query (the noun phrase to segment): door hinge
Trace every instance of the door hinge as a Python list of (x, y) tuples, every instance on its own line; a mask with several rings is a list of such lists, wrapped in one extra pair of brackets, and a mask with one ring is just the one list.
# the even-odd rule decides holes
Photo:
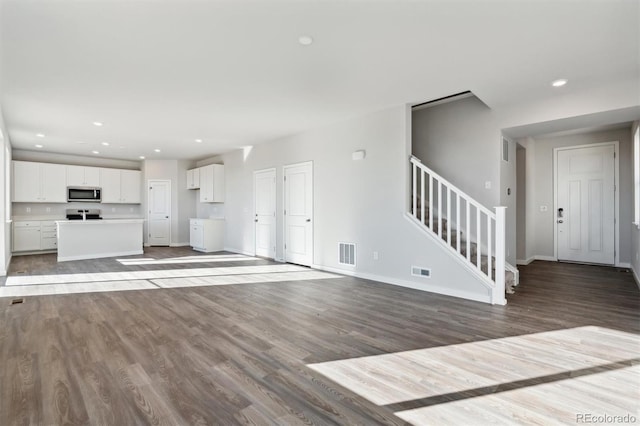
[(286, 251), (287, 246), (288, 245), (284, 244), (284, 248)]
[(286, 208), (284, 211), (284, 215), (288, 214), (286, 212)]

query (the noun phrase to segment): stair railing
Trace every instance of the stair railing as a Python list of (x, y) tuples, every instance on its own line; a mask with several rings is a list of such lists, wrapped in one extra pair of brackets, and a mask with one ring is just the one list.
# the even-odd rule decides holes
[[(483, 276), (492, 288), (492, 303), (503, 304), (505, 292), (505, 233), (506, 207), (495, 207), (495, 213), (489, 210), (463, 191), (426, 166), (417, 158), (412, 156), (410, 160), (412, 167), (412, 194), (411, 215), (431, 233), (447, 243), (448, 248), (465, 260)], [(451, 226), (444, 230), (444, 223), (455, 222), (455, 229), (452, 236)], [(482, 254), (487, 256), (486, 273), (482, 267)], [(476, 249), (475, 258), (472, 258), (472, 239), (475, 239)], [(463, 228), (466, 241), (464, 247), (461, 243)], [(495, 256), (495, 265), (492, 264)], [(495, 274), (492, 272), (495, 266)]]

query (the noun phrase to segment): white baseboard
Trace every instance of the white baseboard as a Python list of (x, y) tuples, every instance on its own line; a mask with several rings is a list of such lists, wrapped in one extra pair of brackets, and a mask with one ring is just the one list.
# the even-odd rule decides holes
[(188, 242), (183, 242), (181, 243), (170, 243), (169, 247), (181, 247), (188, 246), (191, 244)]
[(448, 288), (442, 287), (426, 282), (416, 282), (394, 278), (349, 270), (345, 270), (337, 268), (314, 264), (311, 264), (312, 268), (325, 271), (379, 282), (398, 286), (408, 288), (449, 296), (485, 303), (491, 303), (491, 298), (487, 289), (483, 288), (487, 292), (486, 296), (468, 292), (455, 290)]
[(558, 260), (556, 257), (552, 256), (535, 255), (534, 258), (534, 260), (548, 261), (557, 262)]
[(5, 276), (7, 275), (7, 271), (5, 270), (0, 270), (0, 276)]
[(255, 256), (255, 252), (250, 252), (233, 248), (228, 247), (224, 247), (224, 251), (228, 251), (233, 253), (242, 254), (248, 256)]
[(523, 259), (516, 259), (516, 264), (519, 265), (527, 265), (529, 264), (535, 260), (535, 256), (532, 256), (527, 259), (521, 260)]
[(620, 262), (614, 266), (622, 268), (632, 269), (632, 267), (630, 263), (624, 262)]

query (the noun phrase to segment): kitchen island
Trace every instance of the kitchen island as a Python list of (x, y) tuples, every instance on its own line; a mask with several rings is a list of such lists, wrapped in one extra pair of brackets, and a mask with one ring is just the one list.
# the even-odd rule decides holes
[(64, 220), (56, 221), (58, 242), (57, 246), (58, 252), (57, 260), (61, 262), (66, 261), (143, 254), (143, 219), (104, 219), (102, 220)]

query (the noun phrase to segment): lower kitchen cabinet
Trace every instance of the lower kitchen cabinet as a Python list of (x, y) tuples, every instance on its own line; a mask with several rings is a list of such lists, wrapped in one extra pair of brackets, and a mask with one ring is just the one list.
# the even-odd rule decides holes
[(205, 252), (223, 251), (224, 247), (224, 229), (225, 223), (224, 219), (190, 219), (190, 244), (194, 250)]
[(48, 250), (57, 250), (57, 227), (55, 221), (39, 221), (17, 221), (13, 223), (13, 240), (12, 251), (15, 253)]

